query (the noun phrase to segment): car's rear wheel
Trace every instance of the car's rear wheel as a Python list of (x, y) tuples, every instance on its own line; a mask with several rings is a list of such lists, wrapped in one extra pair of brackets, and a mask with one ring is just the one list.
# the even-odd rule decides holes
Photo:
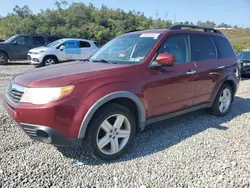
[(4, 52), (0, 52), (0, 65), (7, 65), (8, 63), (8, 57)]
[(234, 95), (232, 88), (229, 84), (224, 84), (220, 89), (216, 97), (212, 107), (212, 113), (217, 116), (225, 116), (228, 112), (230, 109), (232, 101), (233, 101)]
[(86, 134), (86, 138), (85, 143), (90, 154), (95, 158), (101, 160), (108, 161), (115, 160), (122, 156), (130, 146), (135, 135), (136, 130), (136, 126), (133, 114), (128, 109), (118, 104), (112, 103), (106, 105), (102, 108), (100, 110), (93, 118), (89, 126), (88, 130)]

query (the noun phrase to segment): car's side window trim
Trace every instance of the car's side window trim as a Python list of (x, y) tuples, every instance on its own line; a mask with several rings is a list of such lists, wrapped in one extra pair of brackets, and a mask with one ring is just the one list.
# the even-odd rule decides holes
[(189, 49), (187, 49), (188, 57), (187, 62), (183, 63), (180, 63), (176, 64), (177, 66), (180, 65), (192, 63), (191, 60), (191, 48), (189, 34), (185, 33), (178, 33), (176, 34), (172, 34), (168, 35), (160, 45), (152, 59), (149, 64), (148, 68), (150, 68), (152, 64), (155, 60), (157, 56), (159, 53), (159, 51), (164, 43), (171, 37), (174, 36), (182, 35), (186, 37), (187, 39), (187, 46), (185, 46)]
[(216, 53), (216, 59), (220, 59), (219, 55), (220, 57), (220, 55), (217, 47), (213, 38), (213, 37), (210, 36), (210, 38), (212, 41), (214, 45)]

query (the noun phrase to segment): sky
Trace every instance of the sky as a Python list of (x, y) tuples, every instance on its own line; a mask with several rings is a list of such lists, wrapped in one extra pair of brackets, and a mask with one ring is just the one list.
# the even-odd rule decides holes
[[(66, 0), (69, 4), (73, 2), (82, 2), (86, 4), (91, 3), (98, 8), (103, 4), (113, 9), (119, 8), (125, 11), (133, 10), (143, 12), (147, 16), (153, 16), (155, 19), (158, 11), (159, 18), (180, 21), (191, 21), (195, 24), (198, 20), (205, 21), (213, 21), (218, 24), (223, 22), (227, 24), (233, 25), (237, 25), (241, 27), (250, 27), (250, 0), (104, 0)], [(40, 1), (36, 0), (8, 0), (2, 2), (0, 8), (0, 15), (4, 16), (8, 13), (12, 12), (15, 5), (19, 5), (21, 7), (27, 4), (34, 14), (38, 12), (42, 9), (50, 8), (53, 9), (55, 8), (55, 0), (44, 0)]]

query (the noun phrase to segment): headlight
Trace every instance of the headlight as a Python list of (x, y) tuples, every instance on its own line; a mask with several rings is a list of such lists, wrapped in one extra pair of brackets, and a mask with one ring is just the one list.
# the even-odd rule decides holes
[(71, 86), (60, 87), (42, 88), (27, 88), (24, 93), (20, 101), (21, 102), (25, 103), (29, 103), (39, 105), (45, 104), (61, 99), (66, 96), (70, 94), (73, 91), (74, 87), (73, 85), (69, 85)]
[(44, 50), (42, 50), (38, 52), (34, 52), (34, 54), (37, 54), (35, 55), (40, 54), (44, 53)]
[(250, 63), (243, 63), (243, 66), (250, 66)]

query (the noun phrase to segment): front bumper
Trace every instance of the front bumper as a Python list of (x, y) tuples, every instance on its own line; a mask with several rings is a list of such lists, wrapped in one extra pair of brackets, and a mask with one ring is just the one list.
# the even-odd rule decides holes
[(43, 54), (31, 54), (29, 53), (27, 57), (27, 58), (30, 62), (30, 64), (34, 65), (38, 65), (38, 64), (42, 63), (44, 56)]
[(22, 130), (31, 138), (45, 143), (57, 145), (78, 145), (81, 143), (81, 139), (78, 139), (79, 132), (81, 123), (84, 116), (87, 113), (88, 107), (76, 100), (70, 97), (66, 97), (63, 99), (47, 105), (41, 105), (43, 106), (22, 103), (16, 104), (18, 105), (13, 105), (5, 95), (3, 102), (4, 106), (8, 113), (15, 121)]
[(250, 66), (243, 66), (242, 64), (241, 69), (241, 75), (245, 75), (250, 74)]
[(49, 127), (38, 125), (34, 125), (22, 123), (19, 124), (19, 125), (26, 134), (32, 139), (48, 144), (56, 145), (61, 146), (80, 146), (82, 143), (82, 139), (73, 139), (67, 138), (63, 136), (55, 130)]

